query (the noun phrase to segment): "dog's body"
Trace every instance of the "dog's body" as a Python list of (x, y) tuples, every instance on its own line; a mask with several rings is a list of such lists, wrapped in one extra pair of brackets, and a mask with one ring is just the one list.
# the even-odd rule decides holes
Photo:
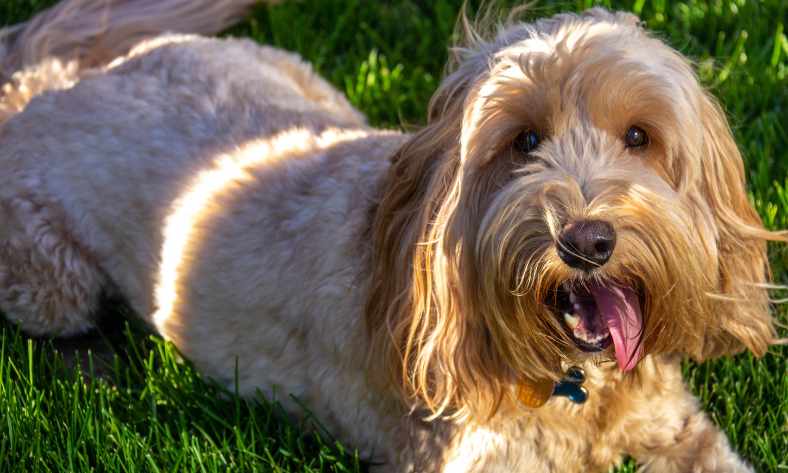
[[(232, 388), (237, 379), (242, 394), (251, 395), (259, 388), (297, 414), (300, 408), (289, 396), (296, 396), (337, 436), (385, 471), (501, 472), (520, 471), (605, 471), (629, 453), (650, 471), (749, 472), (682, 384), (679, 353), (710, 355), (714, 348), (684, 349), (645, 344), (655, 350), (627, 374), (598, 357), (570, 353), (556, 361), (559, 370), (578, 363), (586, 369), (589, 402), (578, 406), (555, 396), (540, 407), (530, 409), (499, 395), (492, 415), (474, 415), (460, 397), (436, 407), (434, 392), (422, 393), (414, 380), (410, 397), (388, 379), (389, 366), (375, 325), (375, 303), (397, 306), (380, 284), (406, 276), (380, 264), (382, 216), (396, 197), (391, 179), (414, 182), (409, 170), (401, 168), (414, 141), (424, 137), (371, 129), (345, 99), (294, 55), (242, 41), (171, 35), (142, 41), (130, 51), (92, 67), (27, 64), (5, 90), (0, 149), (0, 310), (32, 334), (67, 335), (90, 330), (101, 291), (114, 290), (204, 373)], [(540, 26), (547, 34), (560, 35), (560, 26), (574, 22), (591, 32), (598, 24), (635, 34), (629, 18), (597, 11), (582, 17), (569, 15)], [(723, 326), (757, 352), (773, 333), (768, 318)], [(428, 240), (405, 228), (388, 234), (399, 241)], [(393, 260), (406, 266), (413, 246), (397, 252)], [(720, 240), (727, 230), (709, 229), (702, 241)], [(389, 321), (380, 325), (394, 339), (398, 328)], [(715, 344), (731, 344), (727, 335), (714, 334)], [(712, 217), (710, 212), (698, 211), (699, 226)], [(430, 412), (459, 415), (426, 420)], [(442, 326), (439, 318), (415, 331)], [(741, 220), (756, 219), (748, 206)], [(402, 200), (428, 191), (409, 190)], [(440, 365), (457, 377), (459, 367)], [(754, 248), (736, 251), (762, 253), (758, 242)], [(437, 164), (421, 168), (426, 177)], [(399, 352), (407, 360), (410, 343)], [(443, 104), (446, 115), (457, 104)], [(455, 136), (464, 149), (473, 145)], [(463, 127), (475, 118), (467, 112)], [(439, 209), (428, 218), (440, 220)], [(763, 306), (760, 294), (752, 304)]]

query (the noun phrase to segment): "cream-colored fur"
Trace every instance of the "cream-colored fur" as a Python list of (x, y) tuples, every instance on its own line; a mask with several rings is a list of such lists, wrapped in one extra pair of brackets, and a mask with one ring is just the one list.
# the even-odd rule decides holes
[[(0, 310), (25, 330), (36, 335), (70, 335), (91, 329), (100, 292), (115, 291), (205, 374), (231, 387), (237, 381), (243, 396), (260, 389), (298, 415), (302, 402), (341, 440), (354, 447), (380, 471), (474, 472), (605, 471), (629, 453), (651, 472), (750, 472), (682, 383), (678, 361), (683, 353), (701, 358), (733, 351), (741, 343), (761, 355), (775, 337), (767, 307), (764, 240), (782, 238), (763, 229), (745, 195), (741, 160), (719, 107), (702, 90), (684, 59), (640, 28), (633, 16), (599, 10), (504, 26), (490, 39), (469, 45), (433, 100), (428, 127), (413, 135), (372, 129), (349, 103), (296, 55), (244, 41), (159, 32), (213, 33), (243, 12), (249, 1), (67, 1), (55, 10), (4, 32), (2, 48), (5, 83), (0, 105)], [(649, 297), (643, 343), (648, 355), (626, 375), (610, 362), (610, 350), (591, 356), (574, 349), (538, 296), (563, 279), (584, 277), (561, 265), (553, 248), (556, 235), (571, 219), (591, 215), (613, 219), (621, 235), (617, 254), (593, 277), (637, 280)], [(579, 406), (557, 397), (538, 408), (523, 407), (509, 393), (520, 384), (559, 377), (570, 363), (585, 366), (589, 401)], [(619, 137), (634, 120), (652, 132), (653, 145), (640, 156), (624, 149)], [(512, 138), (525, 127), (538, 128), (546, 138), (527, 161), (510, 150)]]

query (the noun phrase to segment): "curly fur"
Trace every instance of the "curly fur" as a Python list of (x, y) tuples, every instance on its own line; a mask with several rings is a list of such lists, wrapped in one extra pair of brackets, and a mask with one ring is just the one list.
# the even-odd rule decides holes
[[(338, 438), (356, 447), (380, 471), (490, 472), (495, 471), (605, 471), (628, 454), (652, 472), (750, 472), (684, 386), (678, 362), (684, 354), (700, 360), (746, 349), (762, 356), (776, 339), (769, 308), (766, 240), (785, 240), (785, 234), (766, 231), (746, 195), (742, 160), (720, 106), (699, 84), (687, 60), (641, 28), (635, 16), (598, 9), (526, 23), (509, 20), (488, 34), (472, 29), (431, 102), (427, 126), (412, 135), (372, 129), (346, 99), (294, 54), (242, 41), (161, 32), (214, 33), (239, 16), (252, 1), (122, 1), (68, 0), (28, 22), (1, 32), (3, 85), (0, 109), (0, 309), (27, 332), (40, 335), (69, 335), (91, 329), (101, 291), (115, 291), (204, 373), (217, 380), (250, 395), (259, 389), (297, 415), (304, 402)], [(588, 355), (575, 346), (545, 302), (561, 283), (611, 280), (643, 289), (643, 349), (647, 355), (627, 374), (611, 364), (610, 350)], [(619, 240), (609, 262), (587, 274), (564, 265), (557, 252), (558, 235), (568, 223), (585, 218), (601, 218), (614, 225)], [(537, 409), (520, 405), (515, 392), (528, 383), (558, 379), (570, 364), (585, 367), (590, 399), (581, 406), (556, 397)], [(524, 129), (538, 130), (545, 140), (528, 156), (514, 149), (511, 142)], [(647, 131), (652, 140), (646, 150), (626, 149), (621, 138), (633, 123)]]

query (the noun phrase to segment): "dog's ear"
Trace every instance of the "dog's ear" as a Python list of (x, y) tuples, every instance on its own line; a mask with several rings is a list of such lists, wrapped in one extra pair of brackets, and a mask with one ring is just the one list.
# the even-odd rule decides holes
[(437, 242), (431, 241), (438, 232), (435, 219), (445, 198), (459, 162), (458, 152), (459, 121), (454, 123), (459, 111), (444, 111), (403, 145), (392, 158), (391, 167), (382, 185), (382, 194), (372, 216), (371, 238), (373, 246), (369, 262), (372, 279), (365, 310), (366, 323), (371, 338), (370, 361), (375, 364), (382, 381), (399, 387), (405, 399), (420, 398), (436, 412), (448, 397), (443, 380), (435, 375), (434, 362), (446, 348), (437, 338), (441, 331), (448, 333), (449, 328), (442, 315), (446, 309), (437, 306), (435, 287)]
[(479, 393), (484, 391), (488, 381), (499, 374), (493, 364), (494, 355), (486, 356), (484, 331), (469, 328), (471, 322), (459, 296), (454, 257), (445, 247), (447, 224), (457, 205), (456, 196), (461, 165), (460, 142), (463, 113), (471, 85), (467, 78), (474, 76), (465, 71), (448, 77), (431, 100), (428, 125), (410, 138), (392, 158), (391, 167), (381, 185), (381, 194), (371, 216), (370, 288), (365, 310), (366, 323), (370, 334), (370, 360), (374, 365), (373, 383), (377, 374), (386, 375), (377, 380), (398, 385), (405, 400), (418, 399), (436, 415), (451, 410), (456, 416), (467, 405), (480, 402)]
[(700, 99), (700, 116), (703, 132), (701, 193), (709, 204), (716, 226), (719, 276), (717, 293), (708, 295), (715, 300), (716, 313), (712, 313), (701, 359), (739, 352), (744, 346), (757, 356), (763, 355), (775, 340), (776, 333), (773, 326), (767, 289), (770, 276), (766, 245), (767, 240), (785, 241), (785, 234), (766, 230), (747, 196), (743, 161), (723, 111), (713, 97), (704, 93)]

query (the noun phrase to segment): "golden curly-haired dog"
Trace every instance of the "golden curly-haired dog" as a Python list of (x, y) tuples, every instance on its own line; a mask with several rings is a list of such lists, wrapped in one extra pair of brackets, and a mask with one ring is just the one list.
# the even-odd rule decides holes
[(247, 396), (259, 388), (297, 415), (303, 402), (340, 439), (355, 447), (380, 472), (603, 472), (629, 454), (653, 472), (750, 472), (684, 386), (678, 363), (683, 354), (700, 360), (746, 348), (761, 356), (776, 339), (769, 311), (766, 241), (785, 237), (765, 230), (746, 195), (742, 160), (720, 106), (700, 85), (687, 59), (646, 32), (633, 15), (596, 9), (526, 23), (507, 21), (486, 39), (473, 34), (431, 100), (427, 126), (413, 134), (372, 129), (345, 98), (295, 55), (246, 41), (160, 32), (214, 33), (236, 19), (253, 0), (68, 0), (27, 23), (1, 31), (3, 86), (0, 106), (0, 310), (32, 335), (70, 335), (91, 329), (101, 291), (115, 292), (209, 377), (239, 389)]

